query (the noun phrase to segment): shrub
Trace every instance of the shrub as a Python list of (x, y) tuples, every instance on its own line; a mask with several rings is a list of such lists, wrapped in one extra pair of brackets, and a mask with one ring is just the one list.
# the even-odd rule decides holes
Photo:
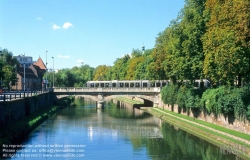
[(186, 102), (187, 96), (186, 98), (187, 91), (187, 87), (185, 86), (180, 86), (180, 87), (177, 94), (176, 103), (178, 106), (182, 108), (186, 106)]
[(178, 86), (173, 84), (170, 84), (170, 85), (163, 87), (162, 91), (161, 92), (161, 97), (163, 101), (165, 104), (169, 104), (174, 105), (176, 102), (176, 97), (178, 89)]
[(249, 104), (249, 92), (250, 91), (245, 88), (236, 88), (225, 86), (224, 86), (214, 89), (208, 89), (202, 96), (201, 101), (204, 105), (204, 108), (209, 112), (207, 113), (212, 113), (212, 111), (216, 115), (223, 113), (224, 114), (233, 113), (235, 117), (236, 117), (240, 118), (245, 116), (247, 111), (247, 107)]

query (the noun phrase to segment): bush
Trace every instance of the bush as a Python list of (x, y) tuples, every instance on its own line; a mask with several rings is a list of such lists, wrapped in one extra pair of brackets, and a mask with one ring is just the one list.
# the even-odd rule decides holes
[(247, 108), (247, 107), (250, 103), (249, 102), (249, 90), (245, 88), (236, 88), (224, 86), (214, 89), (208, 89), (202, 96), (201, 101), (208, 113), (212, 113), (212, 111), (216, 115), (223, 113), (224, 114), (233, 113), (235, 117), (241, 118), (242, 117), (246, 116)]
[(161, 92), (161, 96), (162, 100), (165, 104), (169, 104), (173, 105), (176, 104), (176, 97), (178, 89), (178, 86), (173, 84), (170, 84), (170, 85), (163, 87), (162, 91)]
[(161, 92), (162, 99), (164, 103), (172, 105), (177, 104), (181, 108), (185, 107), (190, 108), (198, 108), (201, 110), (205, 110), (209, 113), (214, 113), (215, 115), (224, 114), (232, 114), (238, 118), (246, 118), (250, 120), (250, 90), (246, 87), (239, 88), (227, 86), (223, 86), (218, 88), (212, 89), (207, 89), (204, 93), (204, 89), (195, 89), (191, 87), (183, 85), (179, 87), (180, 86), (172, 84), (164, 87)]
[(185, 107), (186, 106), (187, 92), (188, 90), (186, 86), (180, 86), (180, 87), (177, 94), (176, 104), (181, 108)]

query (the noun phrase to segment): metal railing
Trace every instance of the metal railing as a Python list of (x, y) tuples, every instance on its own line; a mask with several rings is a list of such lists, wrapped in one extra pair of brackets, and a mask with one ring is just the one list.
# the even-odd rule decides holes
[(9, 101), (17, 99), (19, 99), (27, 97), (32, 97), (32, 96), (41, 94), (49, 92), (49, 90), (47, 91), (34, 91), (18, 92), (4, 92), (1, 94), (0, 95), (0, 102), (3, 101)]

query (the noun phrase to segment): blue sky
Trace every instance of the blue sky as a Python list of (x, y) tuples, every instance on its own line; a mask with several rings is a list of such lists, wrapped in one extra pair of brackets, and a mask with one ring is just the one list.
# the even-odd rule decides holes
[(53, 67), (52, 55), (54, 58), (54, 63), (55, 69), (70, 68), (79, 65), (83, 62), (93, 67), (100, 65), (112, 65), (116, 59), (126, 54), (130, 54), (133, 49), (141, 49), (143, 42), (146, 49), (154, 48), (155, 40), (159, 32), (163, 31), (169, 25), (170, 21), (176, 18), (178, 13), (184, 6), (184, 0), (0, 0), (0, 46), (3, 50), (5, 47), (15, 55), (24, 54), (28, 56), (33, 56), (33, 60), (37, 60), (40, 56), (46, 64), (46, 50), (48, 51), (47, 58), (48, 68)]

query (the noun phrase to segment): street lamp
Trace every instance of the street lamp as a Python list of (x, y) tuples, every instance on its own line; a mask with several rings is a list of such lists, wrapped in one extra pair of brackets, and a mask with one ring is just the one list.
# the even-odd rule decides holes
[[(144, 64), (144, 71), (145, 81), (146, 79), (146, 66)], [(143, 43), (142, 48), (142, 53), (144, 56), (145, 47)], [(147, 63), (147, 65), (148, 65), (148, 64)]]
[(46, 78), (45, 82), (46, 84), (45, 91), (47, 91), (47, 52), (49, 51), (46, 51)]
[[(2, 58), (1, 59), (2, 62), (1, 67), (1, 75), (2, 73), (3, 61), (3, 59), (2, 61), (3, 57), (2, 48), (0, 48), (0, 54)], [(0, 88), (1, 90), (1, 86), (3, 85), (2, 79), (2, 75), (1, 76), (1, 82)]]
[(144, 54), (145, 48), (144, 43), (142, 46), (143, 55)]
[[(25, 67), (25, 61), (26, 59), (24, 57), (23, 61), (24, 60), (23, 66), (24, 70), (24, 87), (23, 88), (25, 93), (26, 88), (25, 90), (25, 87), (26, 77), (25, 76), (26, 72), (25, 74), (25, 69), (26, 65)], [(25, 54), (26, 53), (22, 54), (19, 56), (25, 57)]]
[(54, 57), (52, 57), (53, 61), (53, 71), (52, 69), (53, 73), (53, 89), (54, 87)]
[(16, 87), (16, 92), (17, 90), (17, 64), (15, 64), (16, 77), (16, 83), (15, 81)]

